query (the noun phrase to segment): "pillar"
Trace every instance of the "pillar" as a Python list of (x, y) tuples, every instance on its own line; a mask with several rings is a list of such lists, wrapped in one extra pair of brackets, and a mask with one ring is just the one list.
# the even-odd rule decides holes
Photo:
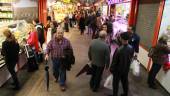
[(131, 3), (131, 7), (129, 15), (129, 21), (128, 22), (129, 26), (134, 26), (136, 22), (135, 20), (136, 20), (137, 15), (138, 1), (139, 0), (132, 0)]
[(47, 0), (38, 0), (38, 11), (39, 15), (38, 13), (39, 21), (45, 25), (47, 21), (46, 19), (47, 17)]

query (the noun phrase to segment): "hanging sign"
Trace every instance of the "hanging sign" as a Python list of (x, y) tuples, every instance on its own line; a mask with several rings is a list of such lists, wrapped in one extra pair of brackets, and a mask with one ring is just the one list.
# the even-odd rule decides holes
[(61, 0), (66, 3), (70, 3), (70, 0)]
[(132, 0), (107, 0), (108, 5), (115, 4), (115, 3), (119, 3), (128, 2)]

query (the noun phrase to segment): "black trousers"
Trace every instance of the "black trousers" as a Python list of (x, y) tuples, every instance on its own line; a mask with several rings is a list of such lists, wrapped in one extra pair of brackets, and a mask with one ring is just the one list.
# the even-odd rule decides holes
[(123, 92), (124, 96), (128, 96), (128, 85), (129, 87), (128, 78), (128, 71), (127, 74), (121, 74), (123, 75), (116, 73), (114, 73), (113, 76), (113, 96), (118, 96), (119, 82), (121, 81), (124, 93)]
[(10, 73), (13, 80), (13, 82), (15, 86), (15, 87), (19, 87), (19, 83), (16, 72), (15, 71), (16, 62), (11, 62), (6, 64), (7, 66), (7, 68), (9, 72)]
[(93, 90), (98, 90), (99, 86), (100, 88), (100, 83), (102, 78), (102, 74), (104, 69), (104, 67), (99, 67), (95, 65), (92, 65), (92, 71), (93, 69), (92, 76), (90, 82), (90, 88)]
[(155, 78), (157, 74), (160, 70), (162, 65), (161, 64), (153, 63), (153, 64), (149, 73), (148, 78), (148, 82), (149, 86), (155, 86)]
[(84, 30), (86, 29), (80, 29), (80, 31), (81, 33), (79, 34), (83, 35), (84, 34)]
[(37, 64), (35, 56), (27, 59), (28, 60), (27, 63), (27, 67), (28, 65), (27, 70), (29, 72), (31, 72), (37, 70), (38, 70), (38, 64)]
[(72, 19), (69, 19), (70, 27), (73, 27), (72, 23)]
[(68, 23), (64, 23), (64, 27), (66, 32), (69, 32), (69, 24)]

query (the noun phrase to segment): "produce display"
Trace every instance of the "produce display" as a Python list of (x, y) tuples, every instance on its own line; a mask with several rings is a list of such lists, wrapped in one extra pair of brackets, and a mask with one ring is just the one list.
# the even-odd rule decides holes
[[(17, 21), (12, 24), (10, 24), (6, 26), (0, 27), (0, 38), (1, 36), (0, 41), (0, 49), (2, 47), (2, 43), (5, 39), (5, 36), (3, 36), (2, 30), (5, 28), (9, 27), (9, 28), (15, 36), (19, 43), (22, 42), (23, 38), (27, 38), (28, 35), (26, 34), (28, 34), (27, 29), (28, 29), (27, 26), (27, 22), (25, 21)], [(16, 25), (16, 27), (15, 28), (11, 28), (8, 26), (13, 26), (11, 25)]]
[(0, 0), (0, 3), (10, 3), (15, 1), (17, 0)]
[(53, 12), (54, 10), (55, 19), (59, 22), (63, 21), (66, 16), (70, 13), (74, 12), (75, 8), (75, 6), (71, 4), (67, 4), (62, 2), (57, 2), (52, 6)]

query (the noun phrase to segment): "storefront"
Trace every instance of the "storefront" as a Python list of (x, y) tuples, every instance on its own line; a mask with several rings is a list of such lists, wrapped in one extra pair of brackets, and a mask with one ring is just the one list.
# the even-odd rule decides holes
[(70, 1), (66, 1), (62, 2), (58, 1), (56, 2), (51, 4), (51, 6), (49, 6), (51, 11), (52, 11), (53, 14), (54, 12), (54, 19), (58, 22), (62, 22), (67, 15), (68, 17), (68, 14), (73, 13), (75, 11), (76, 7), (74, 4), (68, 3), (66, 3)]
[[(149, 57), (148, 59), (148, 51), (150, 47), (155, 45), (160, 37), (163, 36), (163, 35), (168, 37), (168, 39), (170, 39), (169, 34), (169, 28), (170, 22), (169, 24), (170, 18), (169, 12), (170, 6), (170, 0), (157, 0), (153, 1), (149, 0), (142, 0), (144, 1), (139, 1), (138, 13), (137, 18), (136, 28), (136, 32), (140, 37), (141, 39), (140, 44), (141, 44), (139, 53), (138, 58), (142, 65), (149, 71), (152, 65), (152, 61)], [(170, 71), (165, 72), (162, 68), (158, 74), (157, 77), (158, 82), (170, 93)], [(168, 45), (170, 46), (169, 42), (168, 40)]]
[(128, 23), (129, 16), (131, 5), (131, 0), (109, 0), (107, 1), (109, 6), (110, 11), (110, 15), (114, 16), (115, 20), (113, 24), (114, 28), (113, 26), (114, 30), (114, 38), (115, 36), (115, 35), (120, 33), (121, 32), (125, 32), (127, 31)]

